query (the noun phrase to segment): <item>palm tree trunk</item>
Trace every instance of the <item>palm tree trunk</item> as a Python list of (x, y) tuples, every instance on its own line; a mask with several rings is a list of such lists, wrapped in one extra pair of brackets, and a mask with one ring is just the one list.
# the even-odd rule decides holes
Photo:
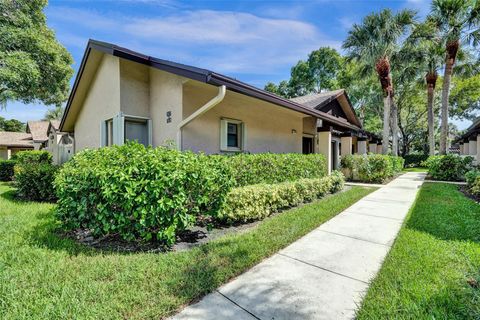
[(446, 61), (446, 66), (445, 66), (443, 83), (442, 92), (441, 120), (440, 154), (446, 154), (447, 150), (448, 128), (448, 114), (449, 110), (448, 105), (451, 78), (453, 70), (454, 60), (455, 59), (449, 58)]
[(399, 155), (398, 154), (398, 110), (393, 98), (393, 96), (390, 96), (391, 115), (391, 119), (392, 125), (391, 123), (392, 139), (392, 154), (395, 156)]
[(434, 86), (430, 84), (428, 84), (427, 93), (427, 107), (428, 129), (428, 134), (429, 150), (429, 154), (431, 155), (435, 155), (435, 149), (434, 128), (434, 113), (433, 109), (434, 97)]
[(391, 101), (390, 96), (390, 92), (387, 92), (387, 94), (384, 98), (384, 115), (383, 124), (382, 145), (382, 153), (387, 155), (389, 147), (389, 143), (390, 127), (389, 128), (390, 120), (390, 103)]

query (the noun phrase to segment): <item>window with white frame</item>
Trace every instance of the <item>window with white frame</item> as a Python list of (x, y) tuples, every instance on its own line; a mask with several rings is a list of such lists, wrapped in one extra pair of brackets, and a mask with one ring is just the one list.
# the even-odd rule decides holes
[(128, 141), (136, 141), (146, 146), (151, 144), (152, 138), (151, 129), (151, 120), (142, 117), (128, 116), (121, 114), (119, 114), (111, 119), (106, 120), (102, 122), (102, 146), (121, 145)]
[(229, 151), (236, 152), (245, 150), (246, 142), (246, 130), (245, 125), (242, 121), (238, 120), (228, 119), (221, 119), (220, 132), (221, 130), (220, 143), (220, 147), (221, 151)]

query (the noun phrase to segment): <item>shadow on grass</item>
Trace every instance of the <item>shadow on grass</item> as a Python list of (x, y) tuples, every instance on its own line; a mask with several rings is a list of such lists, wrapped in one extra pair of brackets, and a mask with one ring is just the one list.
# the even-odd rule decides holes
[(415, 205), (412, 209), (412, 214), (406, 225), (407, 228), (429, 233), (439, 239), (446, 240), (458, 240), (480, 242), (480, 205), (468, 198), (462, 193), (461, 193), (456, 185), (433, 183), (425, 183), (420, 191)]

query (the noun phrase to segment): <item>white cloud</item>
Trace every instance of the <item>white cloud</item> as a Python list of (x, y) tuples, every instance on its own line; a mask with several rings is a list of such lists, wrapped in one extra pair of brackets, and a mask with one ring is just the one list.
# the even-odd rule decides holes
[(340, 47), (342, 42), (333, 40), (324, 35), (312, 24), (293, 19), (284, 19), (258, 16), (250, 13), (226, 11), (202, 10), (179, 11), (159, 17), (149, 18), (120, 15), (114, 12), (103, 12), (75, 9), (64, 7), (51, 7), (46, 15), (55, 23), (69, 24), (76, 27), (68, 31), (63, 30), (60, 39), (73, 44), (80, 44), (79, 37), (92, 38), (112, 42), (156, 57), (193, 65), (227, 73), (273, 74), (283, 73), (300, 59), (305, 59), (309, 52), (322, 46)]

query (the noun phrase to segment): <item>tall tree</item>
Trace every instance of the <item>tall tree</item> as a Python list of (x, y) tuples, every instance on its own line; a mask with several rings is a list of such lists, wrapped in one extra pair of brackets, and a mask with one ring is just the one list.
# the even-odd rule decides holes
[(444, 155), (447, 151), (448, 129), (449, 99), (451, 79), (458, 51), (461, 45), (468, 45), (477, 46), (480, 42), (480, 1), (474, 0), (433, 0), (431, 15), (440, 30), (442, 34), (445, 46), (445, 64), (442, 93), (441, 120), (441, 128), (440, 153)]
[(67, 51), (55, 38), (54, 32), (46, 26), (46, 15), (42, 11), (47, 4), (47, 0), (0, 0), (0, 104), (4, 105), (11, 100), (15, 100), (27, 103), (38, 101), (48, 105), (59, 105), (66, 100), (69, 88), (69, 81), (73, 73), (71, 66), (72, 62), (71, 56)]
[(424, 23), (417, 24), (414, 30), (410, 36), (405, 42), (403, 50), (402, 49), (404, 58), (414, 62), (418, 69), (418, 73), (421, 79), (426, 85), (427, 97), (426, 102), (428, 129), (428, 147), (430, 156), (435, 154), (435, 131), (434, 122), (435, 116), (434, 112), (435, 92), (438, 76), (438, 70), (442, 67), (444, 59), (443, 48), (441, 44), (441, 37), (438, 31), (436, 24), (429, 16)]
[[(396, 107), (393, 100), (393, 87), (390, 62), (393, 54), (399, 50), (401, 37), (405, 35), (409, 28), (414, 22), (415, 12), (410, 10), (403, 10), (394, 15), (390, 9), (385, 9), (378, 13), (373, 13), (365, 17), (361, 24), (355, 24), (349, 32), (347, 39), (344, 41), (343, 46), (348, 52), (348, 56), (359, 61), (364, 65), (366, 70), (371, 70), (374, 68), (378, 76), (384, 95), (383, 141), (383, 153), (388, 153), (390, 130), (390, 107), (394, 108), (393, 112), (397, 114)], [(393, 143), (392, 148), (393, 153), (397, 154), (398, 147), (396, 141), (398, 136), (397, 125), (395, 122), (392, 128)]]

